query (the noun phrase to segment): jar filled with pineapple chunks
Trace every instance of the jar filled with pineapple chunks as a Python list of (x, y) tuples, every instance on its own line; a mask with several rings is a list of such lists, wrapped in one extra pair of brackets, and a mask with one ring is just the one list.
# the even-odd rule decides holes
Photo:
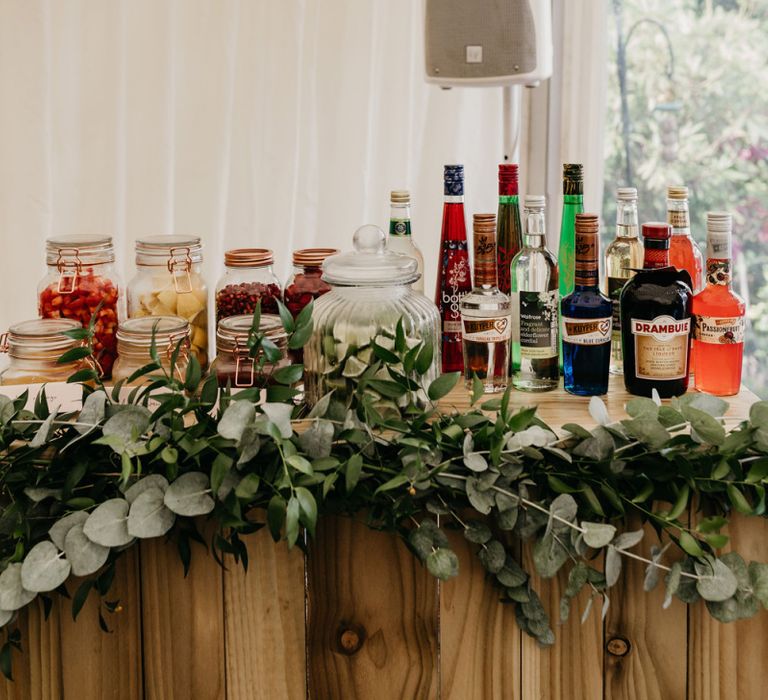
[(208, 291), (201, 272), (202, 260), (202, 245), (199, 237), (175, 235), (163, 235), (142, 238), (136, 241), (136, 276), (128, 283), (128, 318), (152, 316), (177, 316), (188, 321), (190, 326), (190, 351), (194, 353), (204, 370), (208, 365)]

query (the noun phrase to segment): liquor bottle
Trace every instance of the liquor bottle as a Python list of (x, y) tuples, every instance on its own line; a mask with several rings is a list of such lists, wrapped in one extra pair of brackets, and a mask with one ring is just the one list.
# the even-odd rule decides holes
[(387, 245), (389, 250), (406, 255), (416, 260), (418, 264), (418, 271), (421, 276), (411, 287), (416, 291), (424, 293), (424, 264), (423, 255), (413, 240), (411, 230), (410, 205), (410, 193), (406, 190), (393, 190), (390, 199), (391, 205), (389, 235)]
[(665, 398), (686, 393), (689, 380), (689, 341), (691, 326), (691, 280), (687, 271), (669, 265), (670, 225), (661, 221), (642, 224), (644, 244), (644, 268), (627, 282), (621, 294), (622, 337), (625, 387), (632, 394), (650, 397), (655, 387), (660, 397)]
[[(560, 236), (558, 251), (559, 283), (559, 290), (561, 299), (567, 296), (574, 290), (575, 258), (575, 216), (584, 211), (583, 202), (583, 166), (579, 164), (563, 164), (563, 203)], [(560, 370), (563, 371), (564, 355), (562, 349), (562, 336), (559, 364)]]
[(518, 196), (518, 164), (503, 163), (498, 166), (499, 194), (497, 221), (498, 221), (497, 266), (498, 289), (508, 295), (511, 290), (510, 272), (511, 262), (522, 246), (521, 223)]
[(694, 319), (693, 346), (693, 356), (696, 369), (696, 389), (710, 394), (726, 396), (738, 393), (741, 383), (742, 361), (745, 326), (745, 302), (731, 290), (731, 215), (723, 212), (708, 212), (707, 217), (707, 245), (706, 288), (693, 298), (692, 307)]
[(514, 258), (511, 265), (512, 337), (512, 382), (516, 389), (526, 391), (547, 391), (555, 388), (559, 385), (558, 276), (557, 262), (554, 255), (546, 248), (544, 207), (546, 199), (542, 196), (526, 195), (524, 202), (524, 216), (525, 234), (524, 247)]
[(574, 291), (561, 300), (563, 362), (564, 366), (564, 388), (571, 393), (585, 396), (600, 395), (607, 393), (611, 347), (612, 319), (612, 305), (610, 299), (599, 291), (599, 255), (598, 218), (596, 214), (578, 213), (575, 217), (575, 264)]
[(467, 388), (471, 389), (475, 375), (483, 383), (485, 393), (505, 391), (508, 380), (510, 333), (510, 298), (498, 289), (496, 269), (496, 218), (494, 214), (476, 214), (473, 221), (474, 237), (474, 285), (471, 292), (461, 299), (461, 316), (463, 335), (463, 356), (465, 381)]
[(672, 237), (670, 241), (669, 252), (670, 264), (679, 270), (687, 270), (693, 284), (692, 291), (696, 293), (702, 290), (704, 284), (703, 273), (703, 257), (701, 251), (691, 235), (688, 198), (688, 188), (683, 186), (668, 186), (667, 191), (667, 222), (672, 226)]
[(463, 202), (464, 180), (463, 165), (446, 165), (444, 169), (444, 202), (439, 263), (436, 290), (436, 304), (440, 312), (442, 329), (441, 352), (443, 371), (447, 373), (463, 370), (462, 331), (460, 311), (461, 298), (471, 290), (464, 207)]
[(637, 202), (637, 189), (630, 187), (616, 189), (617, 205), (616, 237), (607, 248), (605, 254), (605, 291), (613, 305), (613, 324), (610, 374), (623, 374), (623, 365), (621, 343), (620, 293), (626, 281), (634, 275), (636, 270), (642, 268), (643, 256), (643, 247), (639, 237)]

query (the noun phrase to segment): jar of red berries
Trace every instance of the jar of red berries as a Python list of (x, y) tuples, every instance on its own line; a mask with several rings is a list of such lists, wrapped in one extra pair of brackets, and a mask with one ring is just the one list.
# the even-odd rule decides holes
[(79, 235), (53, 238), (46, 241), (46, 260), (48, 272), (38, 286), (38, 311), (41, 318), (56, 319), (63, 318), (75, 320), (83, 326), (87, 326), (95, 313), (93, 350), (104, 378), (110, 378), (117, 351), (116, 334), (119, 319), (124, 316), (121, 290), (114, 267), (115, 255), (111, 237)]
[(284, 292), (284, 301), (294, 318), (313, 300), (326, 293), (331, 289), (330, 285), (322, 279), (322, 264), (326, 257), (341, 252), (337, 249), (329, 248), (310, 248), (298, 250), (293, 253), (293, 273), (286, 285)]
[(277, 302), (282, 300), (282, 291), (280, 282), (273, 272), (274, 254), (272, 250), (261, 248), (232, 249), (225, 252), (225, 272), (216, 286), (216, 318), (217, 324), (221, 319), (236, 315), (253, 314), (259, 301), (261, 301), (261, 313), (266, 314), (278, 314)]

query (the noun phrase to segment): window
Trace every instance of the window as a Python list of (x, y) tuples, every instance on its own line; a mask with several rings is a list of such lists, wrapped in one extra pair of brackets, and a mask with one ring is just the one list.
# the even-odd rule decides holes
[(725, 210), (734, 214), (734, 288), (748, 303), (748, 333), (745, 347), (744, 382), (764, 399), (768, 396), (768, 159), (768, 0), (610, 0), (608, 30), (609, 47), (603, 212), (608, 239), (615, 217), (614, 189), (618, 186), (635, 186), (638, 190), (641, 221), (665, 220), (666, 185), (681, 184), (689, 186), (692, 233), (704, 252), (706, 211)]

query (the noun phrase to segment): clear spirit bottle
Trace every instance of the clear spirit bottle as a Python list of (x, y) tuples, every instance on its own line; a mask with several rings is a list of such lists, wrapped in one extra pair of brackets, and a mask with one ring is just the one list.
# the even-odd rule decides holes
[(509, 356), (511, 328), (510, 319), (510, 298), (496, 287), (496, 214), (475, 214), (474, 219), (474, 286), (471, 292), (461, 299), (462, 340), (465, 382), (468, 389), (472, 388), (474, 376), (483, 383), (485, 393), (505, 391), (508, 381)]
[(417, 261), (420, 277), (411, 287), (416, 291), (424, 293), (424, 262), (422, 253), (412, 239), (410, 208), (410, 192), (406, 190), (393, 190), (390, 199), (391, 204), (389, 233), (387, 245), (388, 250), (407, 255)]
[(526, 195), (524, 202), (524, 220), (525, 234), (524, 245), (511, 263), (512, 339), (512, 382), (516, 389), (526, 391), (547, 391), (555, 388), (559, 385), (558, 273), (557, 262), (553, 253), (546, 248), (545, 210), (545, 196)]
[(604, 291), (613, 303), (613, 324), (610, 373), (619, 375), (623, 374), (623, 365), (621, 339), (620, 295), (626, 281), (634, 275), (635, 271), (642, 268), (643, 260), (643, 246), (639, 236), (639, 232), (636, 187), (617, 188), (617, 208), (616, 237), (607, 248), (605, 254), (605, 266)]

